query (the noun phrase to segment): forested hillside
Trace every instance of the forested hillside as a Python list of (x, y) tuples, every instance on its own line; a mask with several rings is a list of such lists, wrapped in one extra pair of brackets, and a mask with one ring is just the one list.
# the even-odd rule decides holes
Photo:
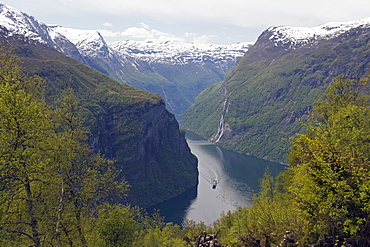
[(315, 103), (304, 133), (296, 135), (292, 142), (292, 147), (289, 153), (289, 169), (275, 179), (267, 173), (261, 183), (261, 191), (258, 196), (254, 197), (252, 206), (238, 209), (234, 212), (227, 213), (215, 225), (216, 229), (223, 229), (222, 236), (219, 240), (223, 243), (232, 243), (231, 246), (276, 246), (281, 243), (285, 246), (330, 246), (363, 247), (370, 245), (369, 224), (370, 206), (370, 163), (369, 124), (370, 104), (369, 77), (354, 80), (338, 76), (329, 86), (323, 95)]
[(207, 87), (221, 81), (226, 73), (234, 66), (238, 58), (242, 56), (251, 44), (244, 42), (228, 45), (220, 45), (201, 43), (187, 43), (172, 39), (164, 40), (136, 41), (130, 40), (108, 43), (98, 30), (85, 30), (69, 28), (56, 25), (50, 25), (40, 22), (37, 18), (0, 2), (0, 25), (7, 37), (15, 35), (23, 35), (28, 39), (42, 43), (99, 71), (122, 83), (162, 96), (168, 108), (179, 121), (186, 109), (193, 103), (196, 96)]
[[(184, 116), (183, 123), (184, 128), (192, 130), (226, 148), (255, 156), (285, 163), (290, 144), (288, 140), (294, 134), (302, 131), (304, 127), (301, 123), (307, 119), (313, 103), (323, 92), (332, 79), (342, 73), (348, 76), (359, 77), (366, 75), (370, 69), (369, 43), (370, 31), (370, 24), (361, 23), (349, 25), (324, 26), (301, 31), (313, 34), (307, 38), (293, 37), (288, 36), (297, 29), (271, 28), (262, 33), (255, 44), (226, 76), (224, 81), (208, 88), (199, 95), (194, 103), (187, 111)], [(322, 32), (327, 32), (328, 36), (321, 36), (315, 33), (318, 29)]]
[[(158, 216), (150, 217), (146, 215), (138, 221), (138, 211), (126, 208), (106, 208), (102, 218), (98, 220), (100, 235), (95, 235), (96, 239), (108, 241), (115, 247), (127, 243), (131, 246), (192, 246), (196, 243), (211, 242), (231, 247), (272, 246), (328, 246), (365, 247), (370, 245), (369, 238), (370, 193), (368, 188), (370, 184), (369, 163), (370, 146), (368, 141), (370, 137), (369, 126), (370, 103), (369, 92), (369, 78), (353, 79), (338, 77), (329, 86), (322, 96), (314, 104), (312, 113), (305, 128), (304, 134), (298, 134), (292, 141), (292, 147), (289, 153), (289, 168), (276, 178), (272, 177), (267, 170), (261, 182), (261, 190), (253, 199), (252, 205), (239, 208), (232, 212), (226, 212), (210, 226), (185, 220), (181, 228), (172, 224), (165, 225)], [(114, 238), (115, 233), (121, 232), (120, 238)], [(217, 241), (213, 238), (217, 232)]]
[(15, 47), (14, 54), (18, 55), (22, 61), (27, 74), (39, 76), (45, 80), (45, 99), (49, 105), (54, 104), (64, 90), (71, 87), (81, 104), (83, 115), (86, 120), (85, 126), (90, 130), (88, 142), (95, 150), (110, 159), (115, 160), (115, 165), (119, 171), (119, 178), (125, 178), (131, 185), (128, 198), (129, 202), (135, 205), (146, 206), (155, 204), (179, 195), (189, 188), (197, 185), (197, 161), (187, 145), (184, 134), (180, 132), (178, 124), (173, 115), (166, 110), (165, 105), (161, 97), (117, 82), (106, 76), (75, 60), (65, 56), (46, 46), (25, 40), (23, 36), (14, 36), (10, 38), (2, 38), (3, 44), (7, 47)]

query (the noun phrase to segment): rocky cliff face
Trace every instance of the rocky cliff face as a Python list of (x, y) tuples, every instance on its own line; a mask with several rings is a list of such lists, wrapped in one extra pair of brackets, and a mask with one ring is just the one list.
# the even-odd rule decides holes
[(19, 35), (9, 36), (5, 28), (0, 33), (1, 44), (6, 47), (15, 47), (14, 52), (23, 60), (26, 71), (29, 75), (38, 75), (46, 80), (45, 90), (47, 101), (51, 103), (58, 98), (63, 89), (71, 87), (80, 101), (86, 120), (86, 125), (91, 130), (90, 144), (108, 158), (115, 160), (116, 167), (121, 170), (120, 175), (128, 181), (131, 186), (128, 198), (129, 203), (145, 207), (159, 203), (174, 197), (197, 185), (198, 180), (197, 159), (191, 152), (173, 114), (166, 109), (164, 101), (160, 96), (140, 90), (118, 82), (75, 60), (55, 51), (46, 45)]
[(362, 77), (370, 71), (369, 43), (370, 37), (370, 19), (345, 23), (332, 23), (312, 28), (271, 27), (262, 33), (255, 44), (226, 76), (223, 82), (209, 88), (200, 94), (195, 103), (186, 113), (184, 117), (184, 127), (193, 130), (227, 148), (263, 158), (284, 162), (290, 145), (289, 138), (303, 129), (301, 122), (306, 120), (313, 103), (320, 95), (333, 78), (341, 74), (351, 77)]
[[(184, 133), (180, 132), (178, 124), (173, 114), (168, 112), (163, 101), (153, 104), (144, 103), (140, 108), (135, 106), (123, 107), (119, 105), (115, 105), (102, 114), (98, 116), (96, 124), (97, 130), (93, 135), (94, 136), (93, 145), (99, 150), (104, 150), (104, 154), (108, 157), (116, 159), (120, 168), (122, 169), (122, 176), (132, 185), (129, 193), (130, 203), (146, 207), (181, 194), (188, 189), (197, 185), (198, 181), (197, 159), (191, 152), (186, 142)], [(122, 128), (127, 128), (123, 132)]]

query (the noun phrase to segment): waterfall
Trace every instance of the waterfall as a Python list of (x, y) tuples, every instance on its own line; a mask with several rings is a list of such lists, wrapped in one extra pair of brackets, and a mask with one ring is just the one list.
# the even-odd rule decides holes
[(216, 143), (220, 141), (224, 133), (225, 126), (224, 115), (226, 114), (227, 110), (228, 101), (228, 97), (226, 96), (223, 106), (223, 107), (219, 123), (219, 125), (218, 129), (214, 138)]

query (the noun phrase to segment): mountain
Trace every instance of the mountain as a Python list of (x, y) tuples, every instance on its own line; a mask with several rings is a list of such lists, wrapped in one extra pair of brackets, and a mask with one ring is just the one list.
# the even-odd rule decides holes
[(181, 119), (183, 112), (193, 103), (196, 96), (207, 87), (221, 81), (226, 73), (235, 65), (237, 60), (246, 52), (251, 45), (250, 43), (241, 43), (229, 45), (192, 44), (171, 40), (158, 42), (154, 41), (141, 42), (137, 41), (130, 41), (107, 43), (98, 31), (92, 30), (81, 30), (66, 28), (57, 25), (48, 26), (23, 12), (0, 3), (0, 24), (9, 31), (8, 35), (20, 34), (31, 39), (47, 45), (123, 83), (151, 92), (161, 95), (164, 99), (169, 110), (174, 113), (177, 118)]
[(331, 23), (315, 27), (272, 27), (264, 31), (259, 37), (254, 46), (250, 48), (237, 64), (225, 77), (223, 81), (208, 88), (199, 95), (194, 103), (186, 112), (183, 119), (183, 127), (192, 130), (226, 148), (259, 157), (281, 162), (286, 162), (287, 151), (290, 145), (289, 138), (304, 128), (302, 124), (308, 117), (313, 103), (322, 93), (333, 78), (341, 74), (355, 78), (364, 76), (370, 72), (370, 40), (370, 19), (343, 23)]
[[(5, 25), (0, 27), (0, 44), (7, 49), (12, 47), (16, 55), (20, 57), (27, 74), (31, 75), (37, 75), (45, 79), (45, 91), (46, 99), (50, 105), (59, 97), (63, 89), (71, 87), (80, 101), (87, 126), (91, 132), (89, 143), (96, 152), (101, 152), (105, 157), (115, 160), (115, 164), (121, 171), (119, 175), (127, 180), (131, 186), (128, 198), (128, 203), (145, 207), (159, 203), (179, 195), (198, 184), (197, 158), (191, 153), (186, 141), (184, 133), (179, 130), (179, 126), (173, 114), (166, 109), (164, 101), (160, 96), (120, 83), (101, 73), (57, 51), (62, 46), (51, 46), (55, 40), (64, 40), (45, 32), (46, 39), (38, 39), (26, 32), (19, 34), (12, 32), (12, 26)], [(32, 26), (38, 30), (48, 30), (48, 27), (41, 25), (33, 19), (27, 19), (26, 23), (20, 17), (17, 22)]]
[(51, 27), (54, 31), (60, 33), (74, 43), (86, 61), (85, 63), (119, 81), (138, 88), (161, 95), (165, 100), (167, 106), (180, 120), (184, 111), (193, 103), (196, 96), (207, 87), (221, 81), (226, 73), (236, 64), (237, 59), (243, 55), (250, 48), (250, 43), (240, 43), (232, 45), (221, 45), (199, 44), (184, 43), (176, 40), (158, 41), (121, 41), (107, 44), (102, 37), (97, 31), (88, 31), (65, 28), (59, 26)]

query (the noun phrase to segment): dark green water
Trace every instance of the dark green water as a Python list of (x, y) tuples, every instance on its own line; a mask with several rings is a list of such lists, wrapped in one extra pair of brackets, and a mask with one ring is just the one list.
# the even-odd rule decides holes
[[(259, 182), (267, 168), (270, 170), (271, 174), (275, 176), (287, 167), (286, 166), (276, 163), (241, 154), (218, 147), (197, 135), (191, 132), (187, 132), (186, 137), (191, 151), (198, 157), (199, 182), (198, 186), (190, 190), (178, 197), (148, 209), (150, 212), (153, 208), (160, 209), (161, 215), (165, 216), (165, 221), (181, 224), (185, 218), (198, 222), (202, 221), (209, 225), (220, 217), (220, 214), (229, 210), (233, 210), (237, 207), (250, 205), (251, 199), (253, 194), (258, 192), (259, 186)], [(218, 183), (215, 189), (212, 188), (213, 179), (217, 179)]]

